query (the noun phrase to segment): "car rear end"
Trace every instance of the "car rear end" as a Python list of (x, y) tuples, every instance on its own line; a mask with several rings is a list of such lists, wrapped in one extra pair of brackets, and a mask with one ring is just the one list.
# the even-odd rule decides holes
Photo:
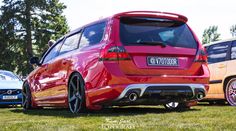
[(114, 15), (108, 24), (110, 33), (107, 42), (103, 47), (100, 54), (100, 61), (104, 66), (107, 72), (105, 77), (106, 81), (101, 90), (104, 90), (97, 102), (100, 100), (111, 100), (115, 103), (130, 105), (131, 104), (163, 104), (174, 101), (179, 102), (186, 102), (194, 100), (200, 100), (205, 96), (208, 89), (209, 73), (207, 65), (207, 58), (204, 49), (188, 25), (186, 24), (187, 18), (181, 15), (159, 12), (135, 11), (137, 12), (127, 12)]

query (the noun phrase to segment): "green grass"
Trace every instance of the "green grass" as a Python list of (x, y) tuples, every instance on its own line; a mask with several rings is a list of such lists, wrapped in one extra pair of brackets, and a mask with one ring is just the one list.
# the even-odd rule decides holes
[(192, 130), (236, 130), (236, 111), (235, 107), (225, 106), (215, 106), (199, 105), (201, 106), (192, 107), (192, 109), (187, 111), (176, 112), (166, 111), (163, 107), (159, 106), (146, 107), (144, 106), (134, 107), (130, 107), (107, 109), (90, 113), (74, 115), (65, 109), (48, 109), (32, 110), (27, 112), (23, 112), (22, 108), (0, 108), (0, 130), (7, 131), (12, 131), (17, 130), (24, 131), (28, 130), (41, 131), (52, 131), (56, 130), (61, 131), (67, 130), (71, 131), (76, 130), (106, 130), (110, 129), (117, 130), (121, 129), (128, 130)]

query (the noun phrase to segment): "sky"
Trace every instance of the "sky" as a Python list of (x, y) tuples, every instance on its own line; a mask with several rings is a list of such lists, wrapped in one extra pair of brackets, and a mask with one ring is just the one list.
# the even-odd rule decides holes
[(236, 0), (59, 0), (62, 2), (68, 7), (64, 10), (64, 14), (66, 17), (71, 30), (75, 29), (81, 26), (99, 19), (104, 18), (116, 13), (127, 11), (136, 11), (140, 10), (169, 12), (176, 13), (184, 15), (189, 19), (188, 23), (189, 25), (197, 35), (199, 39), (202, 39), (202, 35), (204, 30), (205, 29), (212, 25), (218, 25), (218, 31), (221, 35), (220, 39), (226, 39), (231, 38), (230, 30), (230, 26), (236, 23)]

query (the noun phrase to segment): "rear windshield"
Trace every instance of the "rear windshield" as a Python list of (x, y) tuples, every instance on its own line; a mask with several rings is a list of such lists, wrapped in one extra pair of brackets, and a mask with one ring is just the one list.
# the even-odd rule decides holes
[(160, 43), (171, 46), (176, 47), (193, 48), (197, 48), (197, 44), (189, 28), (186, 24), (182, 22), (165, 19), (154, 18), (132, 17), (122, 17), (120, 20), (120, 39), (123, 44), (127, 46), (142, 45), (140, 46), (147, 45), (155, 45), (155, 43)]

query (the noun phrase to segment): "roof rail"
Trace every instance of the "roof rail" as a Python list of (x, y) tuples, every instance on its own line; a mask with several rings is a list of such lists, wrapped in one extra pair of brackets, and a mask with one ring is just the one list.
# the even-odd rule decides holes
[(118, 18), (122, 16), (138, 16), (143, 15), (154, 16), (163, 18), (167, 18), (168, 20), (168, 18), (172, 19), (179, 20), (186, 23), (188, 21), (187, 17), (184, 16), (179, 14), (171, 13), (167, 12), (153, 11), (132, 11), (128, 12), (124, 12), (120, 13), (114, 15), (114, 17)]

